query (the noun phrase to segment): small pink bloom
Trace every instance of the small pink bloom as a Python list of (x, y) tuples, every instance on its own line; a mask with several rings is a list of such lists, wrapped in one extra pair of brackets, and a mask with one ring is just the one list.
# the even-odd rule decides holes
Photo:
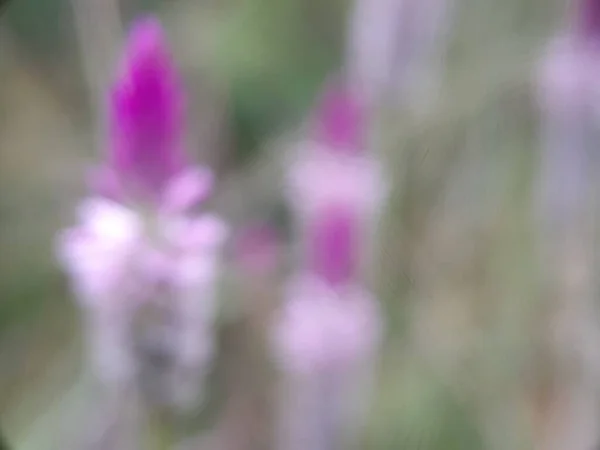
[(356, 94), (345, 84), (338, 82), (327, 86), (316, 109), (309, 138), (300, 145), (297, 150), (296, 160), (292, 162), (288, 177), (289, 196), (298, 215), (304, 217), (330, 203), (348, 205), (360, 215), (368, 215), (377, 210), (385, 191), (384, 177), (378, 162), (365, 149), (368, 126), (366, 111)]
[(377, 351), (382, 336), (382, 325), (376, 300), (357, 285), (348, 285), (341, 291), (332, 289), (316, 277), (301, 275), (290, 284), (285, 303), (278, 319), (273, 339), (276, 355), (284, 370), (300, 373), (315, 374), (322, 373), (323, 370), (342, 374), (370, 360)]
[(84, 202), (81, 208), (80, 225), (61, 240), (60, 252), (68, 270), (75, 276), (75, 283), (102, 298), (101, 286), (108, 294), (119, 288), (123, 297), (150, 291), (158, 285), (171, 282), (175, 279), (188, 278), (194, 273), (204, 280), (205, 276), (188, 268), (190, 261), (214, 259), (227, 233), (225, 224), (215, 215), (192, 216), (190, 210), (207, 198), (212, 188), (213, 176), (209, 169), (184, 164), (183, 142), (184, 122), (183, 90), (168, 51), (160, 23), (155, 18), (147, 17), (135, 22), (129, 34), (121, 69), (110, 96), (112, 106), (109, 110), (111, 130), (107, 165), (95, 172), (92, 181), (95, 192), (100, 195)]
[(296, 162), (292, 162), (288, 177), (288, 195), (300, 218), (310, 215), (324, 205), (332, 203), (341, 203), (351, 205), (361, 216), (369, 216), (377, 212), (386, 192), (386, 184), (383, 171), (377, 160), (367, 156), (363, 156), (354, 158), (336, 157), (328, 153), (322, 144), (309, 141), (300, 146)]
[[(212, 349), (212, 326), (221, 248), (228, 234), (228, 226), (215, 214), (193, 212), (211, 193), (214, 175), (207, 168), (190, 166), (184, 152), (184, 92), (166, 45), (164, 34), (158, 21), (152, 17), (135, 21), (129, 34), (120, 72), (110, 93), (108, 154), (106, 164), (91, 176), (93, 195), (82, 203), (79, 212), (79, 223), (59, 236), (57, 253), (59, 260), (69, 275), (79, 300), (89, 314), (93, 348), (101, 349), (96, 367), (108, 367), (107, 359), (114, 355), (116, 366), (121, 361), (135, 361), (132, 343), (123, 341), (131, 338), (132, 318), (140, 304), (151, 303), (162, 311), (169, 310), (165, 322), (176, 324), (170, 335), (175, 372), (194, 386), (198, 385), (197, 375), (204, 370)], [(131, 374), (133, 370), (122, 368), (121, 372)]]

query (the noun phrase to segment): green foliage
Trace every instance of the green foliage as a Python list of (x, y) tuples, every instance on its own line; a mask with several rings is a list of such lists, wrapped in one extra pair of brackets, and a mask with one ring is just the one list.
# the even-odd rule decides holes
[(11, 1), (3, 14), (3, 18), (18, 37), (21, 44), (38, 59), (48, 62), (60, 55), (73, 39), (74, 35), (71, 31), (70, 23), (71, 9), (68, 0), (17, 0)]
[(479, 450), (484, 448), (473, 412), (467, 403), (457, 398), (449, 385), (445, 385), (417, 364), (403, 364), (401, 369), (390, 369), (385, 375), (380, 387), (380, 395), (373, 416), (373, 422), (364, 448), (375, 448), (385, 450), (399, 449), (406, 450)]
[(238, 157), (243, 160), (252, 157), (264, 139), (283, 130), (286, 126), (298, 121), (310, 106), (318, 89), (339, 58), (340, 39), (329, 39), (332, 35), (339, 36), (341, 23), (333, 21), (323, 22), (323, 12), (332, 11), (328, 2), (299, 2), (288, 0), (259, 0), (248, 2), (241, 2), (228, 13), (223, 25), (217, 32), (217, 47), (214, 52), (213, 68), (219, 79), (225, 80), (229, 88), (231, 116)]

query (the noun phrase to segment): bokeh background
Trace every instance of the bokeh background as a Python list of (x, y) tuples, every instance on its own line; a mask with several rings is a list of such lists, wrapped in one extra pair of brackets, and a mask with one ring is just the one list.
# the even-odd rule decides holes
[[(537, 281), (531, 201), (541, 143), (534, 73), (548, 41), (564, 24), (564, 4), (558, 0), (456, 0), (439, 98), (434, 109), (416, 117), (399, 108), (385, 112), (378, 153), (386, 162), (394, 188), (382, 218), (371, 282), (385, 309), (388, 331), (363, 449), (471, 450), (533, 448), (540, 396), (549, 374), (544, 357), (545, 300)], [(3, 432), (18, 450), (55, 448), (62, 431), (79, 427), (87, 405), (81, 380), (82, 344), (79, 314), (53, 256), (55, 232), (73, 221), (74, 202), (85, 193), (85, 172), (102, 158), (102, 88), (110, 75), (120, 41), (120, 30), (99, 27), (111, 13), (109, 3), (80, 0), (12, 0), (0, 16), (0, 422)], [(236, 226), (268, 217), (287, 236), (289, 218), (279, 189), (287, 143), (296, 134), (327, 77), (343, 64), (350, 0), (122, 0), (119, 12), (124, 24), (141, 12), (155, 12), (163, 20), (191, 97), (190, 150), (216, 170), (220, 179), (211, 205)], [(257, 411), (269, 402), (258, 393), (245, 403), (234, 398), (269, 383), (253, 380), (269, 374), (247, 368), (262, 360), (248, 356), (245, 322), (260, 312), (228, 313), (225, 307), (220, 328), (220, 355), (211, 386), (211, 401), (191, 434), (220, 427), (229, 410), (252, 422), (248, 428), (268, 430)], [(233, 268), (224, 281), (224, 302), (238, 291)], [(229, 366), (237, 376), (219, 377)]]

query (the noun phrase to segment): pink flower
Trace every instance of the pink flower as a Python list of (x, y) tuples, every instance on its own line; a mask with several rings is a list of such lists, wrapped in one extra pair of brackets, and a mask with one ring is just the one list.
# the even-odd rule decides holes
[(288, 175), (288, 193), (302, 239), (301, 246), (303, 253), (302, 270), (289, 284), (281, 309), (276, 316), (272, 339), (275, 356), (284, 375), (284, 389), (280, 423), (277, 429), (281, 440), (279, 448), (293, 450), (301, 448), (343, 448), (348, 434), (354, 434), (360, 419), (348, 413), (346, 406), (358, 410), (357, 406), (345, 401), (364, 389), (362, 380), (369, 377), (378, 351), (383, 327), (378, 302), (362, 286), (359, 270), (370, 229), (380, 209), (386, 190), (383, 173), (377, 160), (367, 152), (367, 117), (358, 96), (343, 84), (330, 84), (317, 108), (309, 137), (299, 148), (297, 159), (291, 163)]
[(382, 325), (378, 305), (374, 298), (357, 284), (349, 285), (340, 290), (333, 289), (316, 277), (304, 274), (293, 279), (288, 288), (285, 303), (279, 315), (273, 339), (276, 355), (284, 370), (305, 373), (320, 373), (324, 371), (342, 374), (371, 359), (378, 348), (381, 339)]
[(284, 304), (278, 312), (272, 336), (272, 346), (275, 358), (282, 373), (279, 410), (277, 416), (278, 423), (276, 428), (278, 447), (283, 450), (346, 448), (356, 441), (362, 427), (376, 361), (382, 337), (383, 326), (377, 301), (357, 283), (332, 287), (320, 278), (311, 274), (301, 274), (289, 282)]
[(345, 84), (339, 83), (328, 85), (317, 108), (310, 138), (300, 146), (296, 161), (292, 163), (288, 178), (289, 196), (304, 239), (305, 262), (310, 270), (332, 284), (348, 282), (357, 279), (361, 256), (362, 243), (367, 236), (371, 223), (378, 213), (386, 191), (383, 173), (377, 160), (366, 151), (367, 117), (359, 99)]
[[(93, 333), (102, 343), (93, 344), (107, 355), (117, 354), (115, 346), (132, 349), (130, 330), (132, 316), (140, 304), (166, 303), (173, 313), (176, 325), (172, 335), (176, 364), (187, 374), (192, 366), (199, 370), (205, 366), (212, 349), (211, 325), (214, 313), (215, 286), (219, 270), (219, 254), (229, 229), (217, 215), (191, 212), (210, 195), (214, 177), (208, 168), (191, 166), (184, 152), (184, 92), (167, 47), (161, 26), (155, 18), (144, 18), (134, 23), (129, 35), (120, 70), (110, 94), (109, 120), (110, 126), (106, 164), (94, 174), (92, 195), (80, 206), (79, 223), (59, 236), (57, 249), (59, 260), (69, 275), (79, 300), (91, 317), (108, 317), (113, 319), (89, 321), (101, 325), (102, 330)], [(188, 377), (195, 387), (197, 379), (192, 372)], [(103, 357), (103, 368), (111, 357)], [(129, 319), (114, 320), (119, 314)], [(109, 321), (116, 328), (107, 330)]]

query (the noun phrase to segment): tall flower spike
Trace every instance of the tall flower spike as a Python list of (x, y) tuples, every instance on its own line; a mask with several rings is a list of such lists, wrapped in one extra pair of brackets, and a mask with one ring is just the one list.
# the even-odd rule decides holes
[(274, 352), (283, 374), (282, 387), (284, 396), (277, 426), (279, 450), (350, 448), (361, 425), (370, 376), (373, 372), (383, 326), (377, 301), (362, 285), (359, 275), (362, 247), (373, 219), (377, 214), (386, 188), (378, 161), (366, 151), (367, 116), (358, 96), (346, 85), (338, 81), (327, 86), (315, 112), (312, 133), (300, 148), (301, 152), (290, 166), (289, 188), (292, 205), (301, 235), (304, 254), (303, 267), (288, 283), (285, 300), (278, 315), (273, 335)]
[(157, 19), (149, 17), (136, 22), (131, 30), (119, 73), (110, 95), (109, 108), (109, 120), (110, 138), (108, 143), (109, 164), (128, 197), (155, 198), (165, 187), (166, 183), (184, 168), (183, 137), (185, 121), (185, 104), (182, 86), (166, 46), (164, 33)]
[[(213, 347), (213, 321), (220, 252), (228, 233), (227, 227), (218, 216), (204, 212), (197, 215), (191, 209), (205, 199), (211, 191), (214, 176), (208, 168), (190, 166), (184, 154), (184, 95), (180, 81), (166, 46), (161, 26), (155, 18), (147, 17), (133, 23), (118, 76), (109, 95), (110, 129), (106, 164), (95, 174), (91, 197), (85, 200), (80, 210), (79, 224), (61, 235), (57, 243), (59, 260), (71, 278), (72, 285), (89, 323), (90, 353), (95, 374), (111, 389), (125, 384), (141, 387), (140, 380), (160, 380), (156, 398), (167, 399), (173, 406), (187, 408), (195, 405), (201, 397), (202, 379), (210, 363)], [(168, 368), (151, 363), (158, 352), (168, 352)]]

